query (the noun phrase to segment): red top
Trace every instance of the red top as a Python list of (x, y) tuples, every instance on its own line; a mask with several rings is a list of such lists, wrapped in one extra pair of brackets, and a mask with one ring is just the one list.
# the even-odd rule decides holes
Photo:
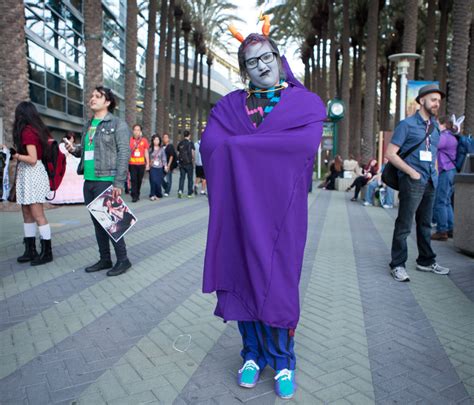
[(28, 125), (24, 129), (21, 136), (22, 140), (22, 146), (23, 144), (26, 148), (26, 145), (33, 145), (36, 147), (37, 153), (37, 159), (40, 160), (42, 159), (42, 151), (43, 153), (41, 142), (38, 134), (36, 130), (32, 126)]
[(134, 165), (145, 165), (146, 161), (145, 160), (145, 152), (149, 147), (149, 143), (145, 137), (141, 137), (137, 140), (132, 136), (130, 140), (130, 144), (131, 154), (129, 164)]

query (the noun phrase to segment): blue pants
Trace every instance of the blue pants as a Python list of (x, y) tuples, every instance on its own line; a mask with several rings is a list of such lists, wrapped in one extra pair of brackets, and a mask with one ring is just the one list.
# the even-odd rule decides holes
[(454, 177), (457, 170), (454, 169), (446, 171), (441, 171), (439, 174), (434, 207), (434, 218), (437, 225), (437, 232), (445, 232), (453, 230), (453, 220), (454, 216), (451, 201), (453, 191)]
[(365, 196), (365, 201), (371, 204), (374, 204), (374, 200), (375, 192), (378, 186), (379, 186), (378, 182), (374, 180), (374, 181), (371, 182), (367, 184), (367, 190)]
[(239, 330), (242, 336), (243, 344), (241, 355), (244, 361), (253, 360), (263, 370), (267, 364), (275, 370), (280, 370), (285, 369), (294, 370), (296, 365), (296, 359), (294, 351), (294, 339), (292, 330), (268, 326), (258, 321), (238, 321)]
[(162, 183), (164, 175), (164, 169), (162, 168), (158, 168), (152, 167), (150, 170), (149, 176), (150, 184), (150, 197), (157, 196), (155, 197), (162, 198), (162, 190), (161, 192)]

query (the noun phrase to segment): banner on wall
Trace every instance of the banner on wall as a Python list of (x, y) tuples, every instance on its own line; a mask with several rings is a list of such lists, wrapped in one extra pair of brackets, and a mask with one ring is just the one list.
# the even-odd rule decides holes
[(431, 84), (435, 84), (439, 86), (439, 81), (424, 81), (408, 80), (407, 91), (406, 112), (407, 117), (414, 114), (419, 108), (419, 104), (416, 102), (416, 98), (419, 92), (420, 88), (426, 85)]

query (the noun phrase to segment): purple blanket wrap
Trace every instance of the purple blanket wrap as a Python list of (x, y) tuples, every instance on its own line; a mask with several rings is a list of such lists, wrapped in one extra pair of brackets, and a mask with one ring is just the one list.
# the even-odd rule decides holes
[(261, 321), (270, 326), (291, 329), (296, 328), (300, 315), (299, 294), (299, 284), (307, 232), (307, 198), (314, 160), (322, 135), (323, 122), (326, 117), (326, 109), (319, 97), (309, 91), (293, 77), (285, 59), (283, 61), (289, 86), (281, 94), (281, 99), (257, 129), (253, 126), (246, 112), (246, 91), (235, 91), (222, 98), (211, 112), (201, 143), (200, 150), (207, 179), (210, 211), (204, 268), (203, 293), (210, 293), (216, 291), (218, 300), (215, 314), (225, 320)]

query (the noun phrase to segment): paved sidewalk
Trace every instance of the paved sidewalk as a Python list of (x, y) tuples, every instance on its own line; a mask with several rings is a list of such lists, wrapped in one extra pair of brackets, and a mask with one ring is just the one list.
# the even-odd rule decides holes
[(125, 238), (133, 268), (121, 277), (107, 278), (104, 272), (86, 274), (82, 269), (97, 260), (97, 250), (92, 225), (84, 206), (65, 206), (46, 212), (53, 229), (54, 263), (37, 267), (17, 264), (16, 258), (22, 251), (22, 223), (19, 212), (1, 212), (0, 222), (0, 404), (259, 404), (291, 403), (312, 404), (473, 404), (474, 397), (474, 260), (455, 251), (451, 242), (434, 242), (439, 262), (453, 269), (448, 277), (415, 271), (416, 243), (413, 233), (409, 240), (409, 283), (396, 283), (389, 274), (388, 264), (395, 211), (363, 206), (349, 201), (349, 194), (319, 190), (309, 196), (310, 223), (301, 282), (301, 318), (296, 334), (297, 374), (298, 390), (293, 402), (276, 399), (273, 388), (273, 371), (267, 368), (255, 389), (244, 389), (236, 386), (236, 373), (241, 364), (239, 353), (241, 342), (235, 323), (225, 324), (213, 315), (215, 296), (200, 293), (208, 213), (207, 198), (202, 196), (189, 200), (170, 197), (159, 202), (144, 200), (131, 205), (140, 220)]

